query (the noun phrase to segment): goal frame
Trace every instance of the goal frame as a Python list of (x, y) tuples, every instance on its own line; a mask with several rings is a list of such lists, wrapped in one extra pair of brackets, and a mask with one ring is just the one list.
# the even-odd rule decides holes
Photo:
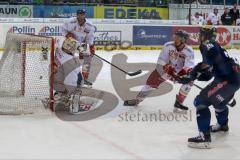
[[(50, 54), (49, 58), (50, 58), (49, 62), (50, 62), (48, 69), (49, 69), (49, 73), (48, 78), (49, 82), (49, 97), (48, 106), (53, 112), (54, 110), (54, 95), (53, 91), (54, 79), (54, 64), (55, 64), (54, 60), (55, 42), (55, 38), (53, 37), (39, 35), (27, 34), (9, 33), (7, 34), (15, 35), (19, 35), (26, 36), (23, 41), (16, 41), (16, 43), (21, 43), (20, 45), (21, 59), (21, 89), (20, 96), (24, 96), (25, 92), (26, 84), (26, 58), (28, 53), (27, 43), (36, 43), (41, 42), (41, 38), (46, 39), (46, 40), (51, 42), (51, 44), (49, 44), (50, 48), (49, 54)], [(29, 38), (29, 40), (26, 38), (30, 36), (35, 37), (39, 37), (39, 40), (34, 40), (33, 40)], [(43, 42), (45, 41), (43, 40), (42, 40)]]

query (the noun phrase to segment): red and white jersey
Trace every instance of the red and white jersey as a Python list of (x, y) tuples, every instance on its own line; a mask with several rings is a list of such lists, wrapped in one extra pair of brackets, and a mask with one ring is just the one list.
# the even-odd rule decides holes
[(176, 47), (175, 46), (174, 42), (169, 42), (165, 44), (161, 52), (157, 63), (163, 66), (167, 64), (169, 64), (173, 67), (174, 67), (177, 73), (182, 70), (182, 69), (186, 67), (189, 68), (193, 68), (195, 64), (194, 63), (194, 52), (191, 46), (185, 45), (185, 46), (181, 51), (177, 51)]
[(79, 24), (77, 17), (72, 17), (63, 24), (60, 29), (61, 29), (61, 33), (65, 36), (70, 32), (70, 33), (74, 34), (75, 37), (78, 42), (82, 43), (86, 43), (90, 45), (93, 45), (94, 38), (94, 34), (95, 28), (90, 22), (86, 20), (86, 21), (81, 27)]
[(212, 25), (219, 25), (221, 21), (221, 15), (218, 13), (216, 16), (215, 14), (211, 12), (211, 14), (210, 12), (206, 20), (207, 22), (210, 21), (211, 21)]

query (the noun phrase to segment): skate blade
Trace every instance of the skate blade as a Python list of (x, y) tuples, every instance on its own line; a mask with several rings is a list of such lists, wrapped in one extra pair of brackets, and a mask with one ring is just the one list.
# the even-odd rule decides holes
[(173, 113), (180, 114), (187, 114), (187, 110), (183, 110), (175, 107), (174, 106)]
[(212, 143), (208, 142), (196, 143), (192, 142), (188, 142), (188, 147), (192, 148), (203, 149), (211, 149), (211, 145), (210, 144)]
[(92, 87), (92, 85), (83, 85), (82, 88), (91, 89)]

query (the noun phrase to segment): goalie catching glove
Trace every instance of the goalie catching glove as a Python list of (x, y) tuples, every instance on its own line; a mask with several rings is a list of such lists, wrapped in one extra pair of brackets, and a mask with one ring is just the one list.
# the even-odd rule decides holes
[(208, 81), (213, 77), (213, 73), (212, 72), (211, 67), (210, 67), (207, 65), (203, 63), (198, 63), (193, 69), (192, 71), (185, 75), (181, 76), (180, 75), (177, 79), (177, 82), (182, 84), (186, 84), (197, 79), (197, 80), (202, 81)]

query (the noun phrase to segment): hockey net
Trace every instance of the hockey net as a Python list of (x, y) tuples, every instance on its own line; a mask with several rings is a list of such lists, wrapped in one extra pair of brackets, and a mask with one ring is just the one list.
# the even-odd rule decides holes
[(50, 37), (32, 35), (20, 34), (8, 33), (6, 39), (5, 43), (4, 52), (0, 56), (1, 60), (0, 61), (0, 114), (12, 115), (27, 114), (37, 113), (42, 112), (46, 112), (45, 108), (42, 102), (45, 98), (50, 99), (50, 103), (49, 107), (53, 107), (53, 78), (49, 75), (53, 72), (54, 52), (54, 39)]

